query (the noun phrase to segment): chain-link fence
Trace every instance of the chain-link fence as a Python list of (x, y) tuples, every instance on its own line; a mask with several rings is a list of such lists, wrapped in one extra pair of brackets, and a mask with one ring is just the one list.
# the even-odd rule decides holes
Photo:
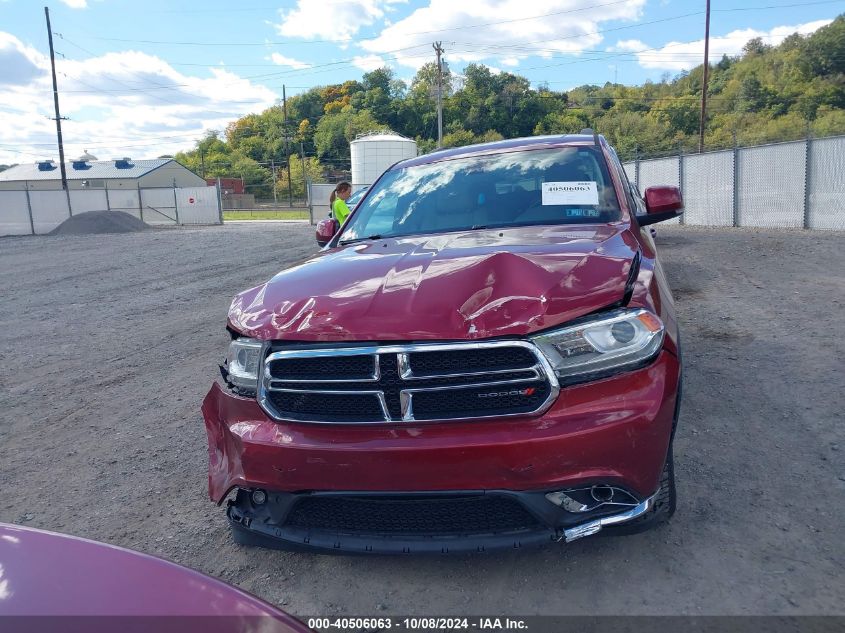
[(29, 183), (24, 183), (20, 190), (0, 190), (0, 236), (13, 235), (38, 235), (48, 233), (73, 216), (93, 211), (121, 211), (152, 225), (191, 225), (220, 224), (223, 220), (218, 187), (145, 188), (129, 189), (41, 189), (31, 188)]
[(701, 153), (632, 161), (624, 164), (626, 174), (642, 193), (652, 185), (674, 185), (680, 187), (685, 201), (685, 212), (679, 221), (684, 224), (715, 226), (794, 227), (816, 229), (845, 230), (845, 136), (840, 136)]

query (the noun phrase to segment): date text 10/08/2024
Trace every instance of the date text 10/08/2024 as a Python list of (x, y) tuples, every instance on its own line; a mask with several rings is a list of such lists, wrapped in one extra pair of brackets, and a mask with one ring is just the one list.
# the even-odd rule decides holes
[(381, 630), (400, 629), (420, 631), (435, 630), (480, 630), (489, 631), (512, 630), (524, 630), (528, 628), (526, 622), (520, 619), (493, 617), (463, 618), (429, 617), (407, 617), (403, 618), (383, 617), (363, 618), (308, 618), (307, 623), (308, 627), (316, 631), (347, 630)]

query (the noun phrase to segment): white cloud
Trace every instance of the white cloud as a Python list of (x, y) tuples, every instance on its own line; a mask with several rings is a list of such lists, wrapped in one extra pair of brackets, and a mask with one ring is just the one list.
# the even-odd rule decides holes
[(78, 9), (82, 9), (87, 8), (87, 0), (59, 0), (63, 3), (71, 8)]
[(25, 85), (44, 74), (45, 70), (46, 57), (32, 47), (24, 45), (20, 40), (8, 33), (0, 32), (0, 86), (7, 85)]
[(387, 65), (384, 59), (380, 56), (370, 54), (372, 55), (358, 56), (354, 57), (352, 61), (353, 65), (366, 72), (370, 72)]
[[(57, 59), (57, 70), (62, 115), (70, 118), (62, 124), (67, 157), (75, 157), (87, 149), (100, 158), (123, 156), (146, 158), (188, 149), (207, 129), (223, 129), (229, 122), (249, 112), (259, 111), (274, 104), (278, 97), (273, 91), (220, 67), (209, 67), (207, 77), (184, 75), (156, 56), (134, 51), (110, 53), (81, 61)], [(48, 58), (8, 33), (0, 32), (0, 112), (4, 124), (0, 128), (0, 163), (33, 161), (39, 158), (56, 157), (55, 128)]]
[(392, 4), (403, 3), (408, 0), (298, 0), (296, 8), (289, 10), (280, 10), (281, 22), (275, 26), (280, 35), (291, 37), (313, 38), (343, 40), (355, 35), (362, 27), (369, 26), (384, 18), (385, 14), (393, 9)]
[[(417, 69), (429, 59), (400, 49), (431, 43), (434, 39), (443, 39), (448, 61), (471, 62), (492, 59), (504, 65), (513, 66), (514, 62), (535, 55), (548, 58), (557, 53), (577, 53), (596, 46), (603, 40), (601, 23), (609, 21), (634, 20), (639, 18), (647, 0), (633, 0), (596, 7), (595, 0), (536, 0), (528, 3), (523, 0), (500, 0), (494, 3), (487, 0), (429, 0), (427, 5), (384, 29), (377, 39), (361, 41), (362, 47), (372, 53), (396, 52), (399, 64)], [(470, 37), (473, 46), (461, 45)]]
[(635, 39), (631, 39), (629, 40), (621, 40), (616, 45), (609, 48), (610, 51), (626, 51), (639, 52), (649, 48), (646, 44), (639, 40)]
[(310, 68), (311, 64), (287, 57), (275, 52), (273, 52), (270, 58), (273, 63), (282, 66), (290, 67), (297, 70)]
[[(636, 40), (619, 41), (614, 49), (632, 51), (636, 53), (639, 64), (644, 68), (674, 70), (688, 70), (702, 63), (704, 50), (704, 39), (691, 42), (670, 42), (654, 50), (645, 50), (651, 48)], [(710, 37), (709, 55), (710, 61), (718, 61), (723, 55), (734, 56), (740, 54), (744, 45), (753, 38), (762, 38), (764, 42), (770, 45), (777, 45), (790, 35), (797, 32), (805, 36), (833, 21), (829, 19), (825, 19), (792, 26), (779, 26), (767, 31), (761, 31), (750, 28), (732, 31), (725, 36)]]

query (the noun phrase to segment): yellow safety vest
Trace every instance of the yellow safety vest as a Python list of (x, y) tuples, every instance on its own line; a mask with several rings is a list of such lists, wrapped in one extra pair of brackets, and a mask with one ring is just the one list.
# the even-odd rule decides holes
[(335, 200), (332, 206), (333, 213), (335, 218), (342, 225), (350, 213), (350, 210), (345, 201), (338, 197)]

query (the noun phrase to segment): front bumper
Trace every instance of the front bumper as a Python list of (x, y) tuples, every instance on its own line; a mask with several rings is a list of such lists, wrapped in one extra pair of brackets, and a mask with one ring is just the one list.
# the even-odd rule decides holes
[(370, 425), (325, 425), (272, 421), (253, 399), (235, 396), (217, 381), (203, 402), (202, 410), (208, 435), (210, 497), (220, 504), (234, 487), (285, 492), (320, 491), (370, 491), (559, 490), (598, 482), (625, 487), (642, 500), (657, 489), (672, 432), (680, 368), (677, 357), (664, 349), (650, 366), (594, 382), (563, 388), (554, 404), (540, 416), (431, 423), (411, 422)]
[[(550, 504), (542, 493), (502, 491), (391, 495), (372, 493), (316, 494), (262, 493), (263, 502), (257, 506), (248, 490), (240, 490), (226, 511), (236, 540), (242, 544), (289, 550), (304, 550), (335, 554), (429, 554), (470, 553), (538, 546), (561, 541), (569, 542), (598, 533), (606, 528), (619, 525), (631, 526), (631, 522), (637, 520), (635, 532), (649, 527), (648, 514), (655, 504), (657, 492), (629, 508), (610, 507), (598, 508), (585, 516), (572, 513)], [(409, 526), (401, 506), (425, 500), (437, 508), (440, 498), (454, 504), (472, 504), (482, 500), (505, 502), (522, 511), (527, 521), (519, 528), (516, 524), (496, 530), (489, 523), (482, 528), (455, 530), (453, 521), (451, 530), (417, 529), (421, 525)], [(396, 511), (394, 515), (381, 517), (368, 515), (357, 529), (343, 524), (343, 517), (332, 516), (326, 526), (325, 517), (311, 516), (322, 525), (305, 527), (297, 517), (297, 509), (314, 500), (327, 502), (342, 513), (344, 505), (360, 503), (364, 511), (371, 510), (374, 503)], [(449, 518), (441, 516), (432, 521), (420, 516), (424, 523), (448, 524)]]
[[(598, 381), (562, 388), (556, 402), (542, 415), (470, 421), (389, 423), (374, 425), (328, 425), (272, 421), (253, 399), (236, 396), (218, 382), (213, 385), (202, 406), (209, 441), (209, 494), (219, 504), (235, 489), (239, 490), (235, 503), (230, 505), (229, 515), (237, 540), (266, 546), (299, 547), (329, 551), (473, 551), (568, 540), (594, 533), (606, 524), (630, 521), (647, 513), (665, 463), (673, 429), (680, 372), (679, 360), (664, 349), (650, 366)], [(393, 535), (374, 541), (365, 535), (334, 530), (291, 530), (277, 513), (268, 520), (240, 500), (252, 490), (264, 490), (278, 501), (309, 495), (362, 495), (366, 497), (463, 494), (517, 496), (520, 503), (543, 521), (524, 529), (439, 535)], [(556, 508), (543, 497), (546, 492), (566, 490), (596, 484), (621, 487), (637, 501), (637, 507), (592, 515), (547, 514)]]

